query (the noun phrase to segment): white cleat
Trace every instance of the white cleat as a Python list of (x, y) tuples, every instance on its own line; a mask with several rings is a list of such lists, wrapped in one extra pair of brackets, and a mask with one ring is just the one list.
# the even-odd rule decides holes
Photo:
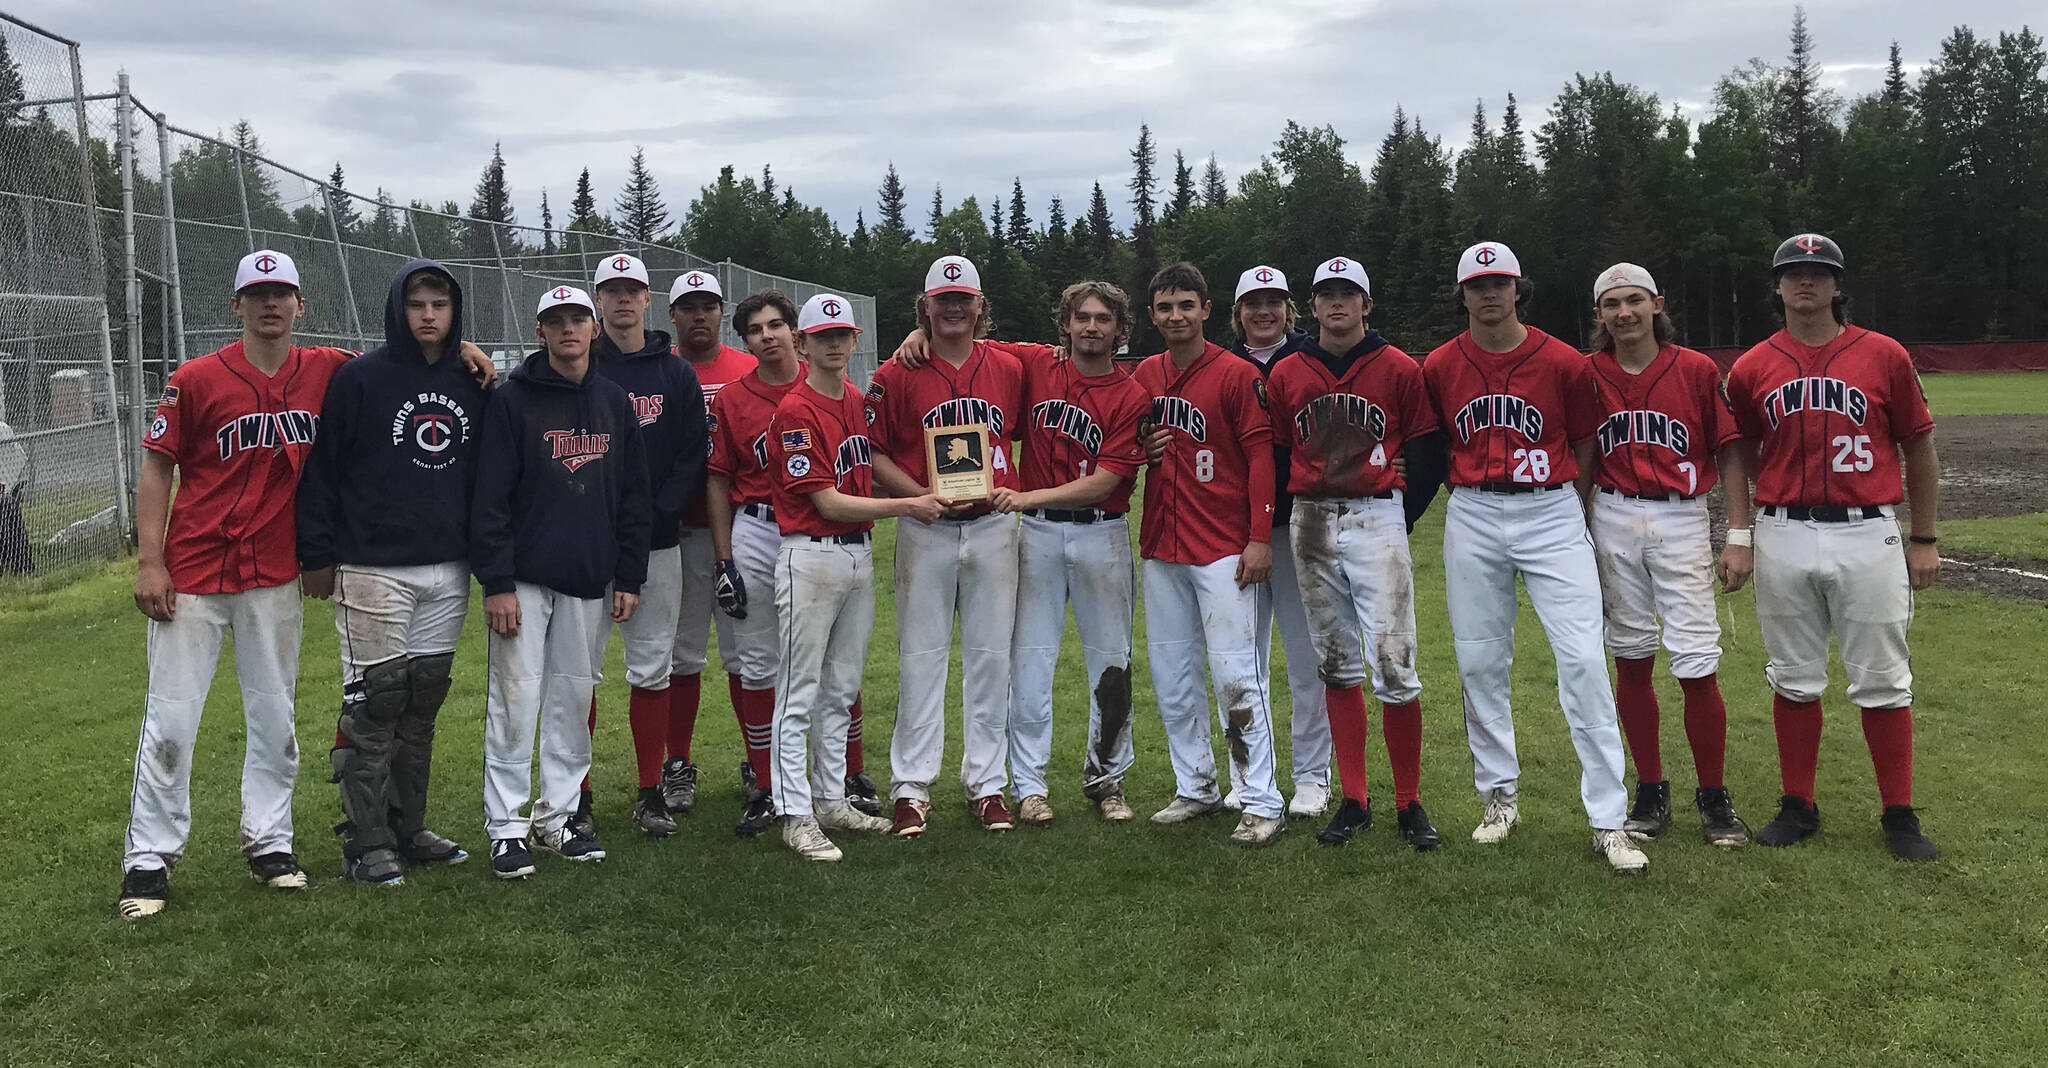
[(1176, 797), (1170, 804), (1149, 818), (1152, 823), (1162, 825), (1180, 824), (1219, 812), (1224, 807), (1221, 803), (1213, 801), (1206, 802), (1184, 797)]
[(1025, 797), (1020, 800), (1016, 816), (1017, 822), (1035, 825), (1043, 825), (1052, 822), (1055, 817), (1054, 811), (1047, 798), (1041, 794), (1034, 794)]
[(833, 809), (818, 812), (815, 817), (816, 824), (823, 829), (838, 830), (861, 833), (888, 833), (893, 826), (890, 820), (866, 814), (847, 803)]
[(1330, 800), (1330, 792), (1327, 785), (1310, 782), (1298, 782), (1296, 786), (1296, 792), (1287, 810), (1289, 816), (1300, 818), (1312, 818), (1320, 816), (1326, 811)]
[(1615, 872), (1623, 874), (1635, 874), (1646, 870), (1649, 865), (1649, 859), (1627, 832), (1617, 829), (1595, 829), (1593, 839), (1594, 851), (1605, 858)]
[(1242, 816), (1238, 826), (1229, 837), (1234, 844), (1248, 848), (1260, 848), (1268, 846), (1286, 829), (1287, 822), (1284, 816), (1272, 818), (1263, 817), (1247, 812)]
[(828, 839), (823, 832), (818, 818), (814, 816), (788, 817), (784, 820), (783, 840), (790, 849), (806, 860), (822, 862), (838, 862), (844, 857), (842, 851)]
[(1519, 814), (1515, 796), (1504, 789), (1495, 789), (1486, 800), (1482, 821), (1473, 831), (1471, 837), (1474, 842), (1484, 844), (1495, 844), (1505, 841), (1511, 832), (1519, 824)]
[(1134, 817), (1134, 813), (1123, 793), (1120, 791), (1104, 796), (1098, 803), (1101, 819), (1108, 822), (1130, 822)]
[(1245, 809), (1241, 788), (1234, 786), (1225, 796), (1222, 801), (1222, 807), (1235, 812), (1241, 812)]

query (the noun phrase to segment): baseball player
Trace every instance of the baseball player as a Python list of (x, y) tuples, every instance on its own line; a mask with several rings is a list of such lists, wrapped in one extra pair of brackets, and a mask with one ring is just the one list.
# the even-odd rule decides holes
[(1398, 831), (1416, 850), (1432, 850), (1442, 841), (1419, 800), (1421, 729), (1413, 596), (1404, 496), (1407, 486), (1395, 463), (1413, 440), (1439, 434), (1419, 363), (1366, 325), (1372, 306), (1369, 277), (1355, 259), (1337, 257), (1320, 264), (1313, 277), (1313, 311), (1321, 331), (1278, 362), (1268, 376), (1275, 440), (1289, 450), (1289, 486), (1294, 492), (1292, 534), (1299, 587), (1323, 694), (1345, 801), (1317, 840), (1341, 846), (1372, 823), (1366, 770), (1368, 727), (1362, 685), (1369, 676), (1383, 709), (1382, 728), (1395, 785)]
[[(955, 505), (935, 524), (898, 525), (895, 584), (901, 690), (891, 749), (894, 834), (909, 838), (923, 833), (944, 746), (945, 695), (956, 608), (961, 634), (963, 677), (963, 791), (984, 829), (1007, 832), (1015, 823), (1003, 797), (1017, 575), (1018, 522), (985, 501)], [(1022, 411), (1022, 371), (1017, 359), (982, 341), (990, 317), (974, 263), (949, 254), (931, 263), (916, 310), (918, 325), (929, 339), (933, 359), (914, 369), (893, 361), (879, 368), (867, 391), (875, 482), (892, 497), (913, 498), (927, 494), (924, 430), (929, 427), (982, 424), (995, 487), (1019, 488), (1006, 442)]]
[(468, 852), (424, 826), (437, 712), (448, 693), (452, 663), (469, 604), (468, 503), (486, 395), (455, 357), (463, 326), (462, 289), (444, 266), (416, 258), (392, 279), (385, 314), (385, 344), (335, 371), (324, 398), (321, 429), (301, 475), (297, 504), (297, 547), (308, 595), (334, 598), (343, 687), (337, 742), (330, 755), (342, 799), (345, 870), (365, 884), (398, 884), (411, 863), (460, 863)]
[[(629, 714), (638, 778), (634, 823), (651, 836), (665, 837), (676, 830), (661, 788), (670, 730), (670, 680), (684, 586), (679, 526), (685, 509), (701, 497), (707, 436), (703, 395), (691, 363), (677, 358), (666, 332), (645, 330), (645, 313), (651, 299), (646, 266), (637, 258), (620, 252), (601, 259), (595, 278), (595, 293), (603, 322), (590, 363), (595, 372), (624, 388), (635, 411), (648, 477), (653, 526), (641, 606), (618, 621), (630, 691)], [(587, 780), (580, 794), (576, 818), (586, 837), (591, 833), (590, 792)], [(597, 648), (599, 663), (611, 629), (607, 626)], [(589, 718), (594, 730), (596, 711), (594, 691)]]
[[(1940, 572), (1936, 541), (1939, 465), (1931, 434), (1934, 424), (1908, 353), (1892, 339), (1848, 323), (1841, 281), (1846, 264), (1838, 244), (1821, 234), (1802, 234), (1782, 242), (1773, 258), (1775, 297), (1785, 327), (1738, 358), (1726, 384), (1761, 514), (1754, 522), (1753, 559), (1760, 629), (1766, 646), (1784, 793), (1778, 813), (1755, 837), (1763, 846), (1792, 846), (1820, 830), (1814, 793), (1830, 634), (1839, 643), (1851, 701), (1859, 707), (1883, 806), (1880, 825), (1888, 849), (1901, 860), (1934, 860), (1938, 854), (1912, 807), (1912, 680), (1906, 640), (1915, 591), (1932, 585)], [(1727, 587), (1738, 588), (1751, 570), (1752, 550), (1732, 529), (1720, 566)], [(1903, 549), (1894, 507), (1904, 496), (1910, 508), (1911, 529)]]
[[(1272, 538), (1273, 570), (1271, 578), (1256, 588), (1259, 600), (1257, 645), (1265, 674), (1270, 677), (1271, 631), (1277, 620), (1285, 653), (1291, 694), (1291, 758), (1294, 795), (1289, 805), (1289, 816), (1312, 819), (1327, 810), (1330, 789), (1331, 731), (1324, 705), (1324, 689), (1297, 583), (1296, 560), (1288, 534), (1292, 500), (1286, 484), (1291, 460), (1276, 436), (1274, 464), (1277, 479)], [(1265, 264), (1245, 270), (1238, 280), (1231, 320), (1237, 340), (1230, 351), (1252, 362), (1268, 379), (1279, 361), (1306, 341), (1307, 335), (1293, 328), (1298, 316), (1284, 273)], [(1242, 810), (1241, 784), (1235, 779), (1223, 802), (1229, 809)]]
[(1176, 263), (1161, 270), (1149, 283), (1149, 313), (1169, 348), (1143, 361), (1134, 376), (1150, 398), (1148, 420), (1170, 432), (1163, 456), (1146, 475), (1140, 537), (1151, 671), (1176, 779), (1177, 797), (1151, 818), (1158, 825), (1184, 822), (1222, 810), (1199, 665), (1205, 649), (1236, 776), (1244, 781), (1244, 813), (1230, 840), (1244, 846), (1267, 846), (1286, 828), (1282, 799), (1277, 787), (1266, 679), (1256, 647), (1257, 584), (1270, 577), (1274, 470), (1264, 381), (1256, 367), (1206, 340), (1201, 330), (1211, 310), (1206, 281), (1192, 264)]
[(775, 762), (772, 778), (775, 808), (784, 815), (784, 844), (809, 861), (838, 861), (843, 854), (824, 834), (825, 828), (882, 833), (891, 830), (891, 821), (854, 809), (844, 796), (844, 716), (860, 687), (874, 612), (870, 530), (874, 519), (902, 515), (928, 525), (939, 517), (948, 501), (930, 494), (894, 499), (874, 499), (865, 400), (843, 373), (858, 336), (847, 299), (822, 293), (807, 301), (799, 316), (800, 344), (809, 361), (805, 377), (779, 400), (768, 433), (773, 508), (782, 534), (774, 585), (780, 662), (773, 719)]
[(1424, 364), (1425, 380), (1448, 439), (1450, 493), (1443, 546), (1447, 592), (1478, 789), (1486, 807), (1472, 840), (1485, 844), (1503, 842), (1519, 821), (1517, 789), (1520, 776), (1509, 697), (1518, 573), (1547, 633), (1556, 663), (1559, 698), (1581, 766), (1580, 794), (1592, 827), (1594, 848), (1617, 872), (1640, 872), (1649, 860), (1622, 828), (1627, 803), (1621, 742), (1598, 629), (1601, 604), (1598, 570), (1586, 524), (1583, 495), (1590, 482), (1601, 413), (1587, 357), (1519, 319), (1518, 311), (1533, 292), (1510, 248), (1498, 242), (1481, 242), (1463, 251), (1457, 268), (1457, 299), (1469, 328), (1431, 353)]
[(1705, 495), (1724, 473), (1730, 528), (1748, 536), (1750, 511), (1734, 422), (1721, 389), (1720, 370), (1708, 356), (1673, 344), (1674, 330), (1653, 276), (1643, 267), (1621, 262), (1600, 273), (1594, 287), (1593, 372), (1603, 415), (1596, 437), (1600, 456), (1589, 517), (1603, 594), (1606, 645), (1616, 661), (1618, 718), (1637, 770), (1637, 794), (1623, 829), (1642, 840), (1660, 837), (1670, 821), (1670, 786), (1661, 768), (1658, 700), (1652, 681), (1660, 618), (1671, 671), (1683, 690), (1685, 728), (1699, 777), (1695, 800), (1706, 842), (1737, 848), (1749, 839), (1724, 783), (1726, 712), (1716, 675), (1720, 651)]
[[(580, 782), (590, 769), (591, 735), (585, 723), (610, 623), (633, 617), (647, 570), (652, 518), (638, 409), (626, 390), (594, 369), (595, 305), (580, 289), (558, 285), (540, 298), (536, 333), (543, 346), (512, 373), (484, 415), (470, 525), (474, 573), (484, 589), (490, 660), (485, 743), (485, 808), (494, 874), (505, 879), (529, 877), (535, 869), (528, 843), (575, 862), (600, 861), (606, 854), (593, 836), (574, 825)], [(529, 799), (537, 727), (542, 787), (529, 819), (520, 814)]]

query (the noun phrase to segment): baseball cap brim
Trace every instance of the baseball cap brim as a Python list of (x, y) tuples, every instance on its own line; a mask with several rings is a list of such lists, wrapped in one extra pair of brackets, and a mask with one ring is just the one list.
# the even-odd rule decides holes
[(944, 286), (926, 290), (926, 295), (930, 296), (951, 293), (962, 293), (974, 295), (980, 295), (982, 291), (974, 287), (954, 285), (956, 286)]
[(1488, 269), (1471, 273), (1459, 279), (1459, 285), (1479, 278), (1492, 277), (1521, 278), (1520, 274), (1512, 271), (1497, 269)]

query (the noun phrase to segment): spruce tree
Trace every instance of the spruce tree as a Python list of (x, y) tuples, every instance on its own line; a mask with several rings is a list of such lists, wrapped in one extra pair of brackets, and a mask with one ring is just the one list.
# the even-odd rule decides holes
[(668, 228), (670, 219), (656, 182), (646, 163), (644, 147), (636, 145), (630, 162), (627, 182), (615, 202), (618, 229), (624, 235), (643, 242), (651, 242)]

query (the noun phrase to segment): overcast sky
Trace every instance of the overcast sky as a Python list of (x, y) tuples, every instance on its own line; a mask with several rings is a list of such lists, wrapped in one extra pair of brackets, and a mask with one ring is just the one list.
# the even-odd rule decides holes
[[(103, 92), (125, 68), (140, 99), (187, 127), (211, 133), (248, 117), (276, 159), (320, 176), (341, 160), (353, 190), (467, 204), (493, 142), (502, 142), (520, 221), (535, 224), (543, 185), (562, 224), (577, 173), (587, 164), (608, 211), (635, 143), (644, 145), (674, 218), (726, 162), (755, 175), (763, 165), (851, 229), (856, 208), (874, 218), (874, 190), (893, 159), (910, 191), (913, 219), (923, 220), (934, 182), (943, 183), (949, 207), (970, 193), (987, 203), (1020, 176), (1038, 223), (1052, 194), (1084, 207), (1091, 182), (1102, 180), (1120, 225), (1128, 221), (1128, 153), (1142, 121), (1152, 125), (1168, 179), (1174, 149), (1199, 162), (1213, 152), (1232, 181), (1269, 148), (1286, 120), (1333, 125), (1365, 164), (1399, 104), (1455, 149), (1463, 143), (1476, 98), (1494, 115), (1512, 91), (1532, 132), (1569, 76), (1606, 70), (1698, 115), (1717, 77), (1753, 57), (1781, 60), (1794, 5), (1767, 0), (1624, 4), (1576, 0), (1481, 4), (1467, 0), (1182, 0), (1021, 0), (1009, 3), (767, 2), (351, 2), (262, 5), (222, 0), (0, 0), (19, 15), (82, 42), (89, 88)], [(2042, 19), (2041, 0), (1807, 0), (1808, 20), (1831, 86), (1853, 96), (1877, 86), (1892, 38), (1917, 66), (1959, 22), (1988, 35)]]

